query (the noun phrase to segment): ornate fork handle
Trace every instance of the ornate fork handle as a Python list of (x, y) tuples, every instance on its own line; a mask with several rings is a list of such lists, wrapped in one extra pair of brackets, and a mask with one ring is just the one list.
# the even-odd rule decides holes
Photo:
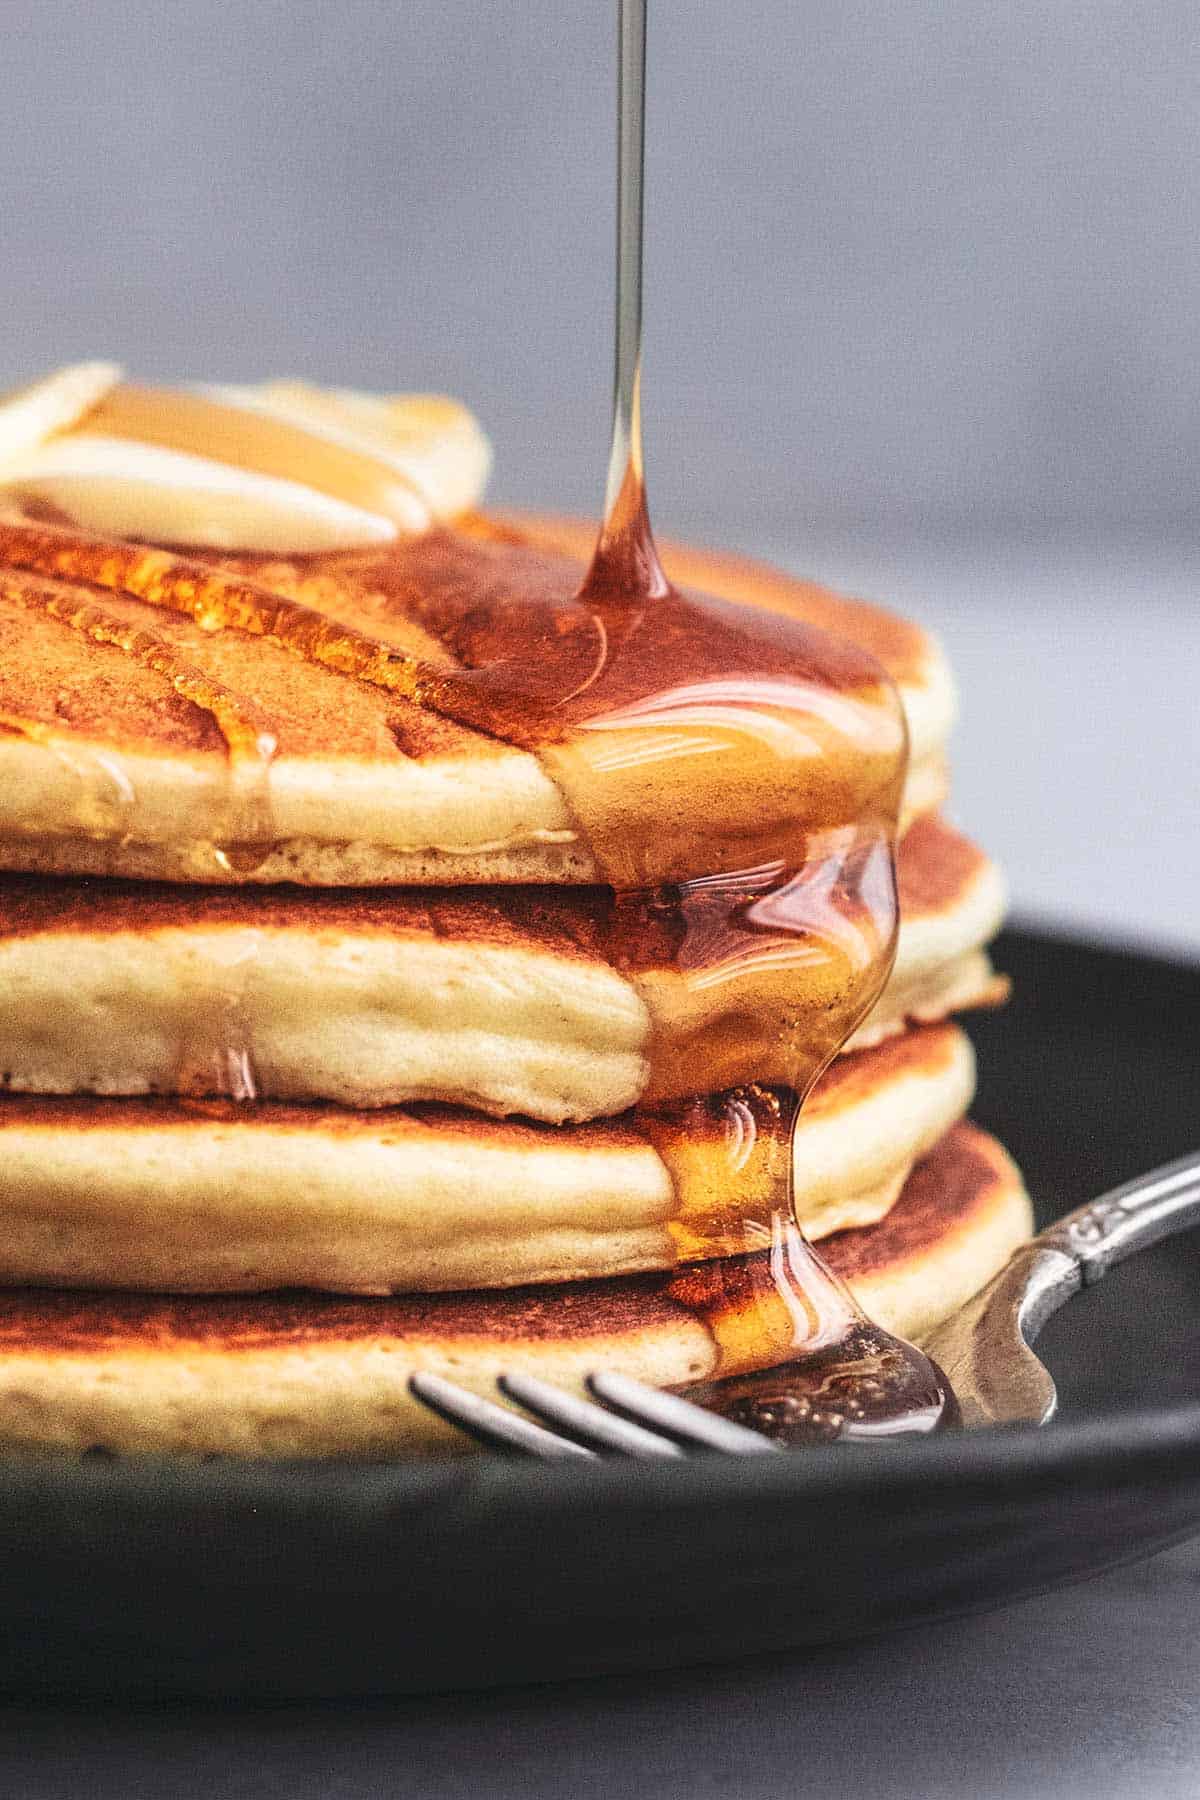
[(1178, 1232), (1200, 1225), (1200, 1152), (1194, 1152), (1112, 1190), (1062, 1218), (1017, 1252), (1000, 1280), (1012, 1296), (1023, 1339), (1030, 1346), (1048, 1319), (1074, 1294), (1102, 1278), (1114, 1265)]
[(1079, 1285), (1088, 1286), (1128, 1256), (1200, 1222), (1200, 1151), (1135, 1179), (1071, 1213), (1033, 1240), (1033, 1247), (1062, 1252), (1078, 1265)]
[(1200, 1223), (1200, 1151), (1125, 1184), (1063, 1218), (1017, 1251), (992, 1282), (932, 1334), (925, 1347), (945, 1370), (959, 1398), (965, 1422), (972, 1425), (1046, 1421), (1056, 1409), (1056, 1393), (1052, 1378), (1031, 1348), (1043, 1325), (1072, 1295), (1101, 1278), (1113, 1265), (1177, 1232)]

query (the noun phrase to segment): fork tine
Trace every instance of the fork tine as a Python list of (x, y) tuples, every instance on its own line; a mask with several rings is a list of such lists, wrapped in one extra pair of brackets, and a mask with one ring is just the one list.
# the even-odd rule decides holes
[(709, 1412), (678, 1396), (646, 1385), (630, 1377), (614, 1372), (595, 1372), (587, 1377), (586, 1384), (590, 1391), (608, 1406), (689, 1446), (740, 1455), (782, 1454), (782, 1446), (759, 1433)]
[(475, 1394), (435, 1374), (421, 1372), (411, 1375), (408, 1386), (414, 1398), (487, 1446), (543, 1458), (594, 1457), (593, 1451), (568, 1438), (560, 1436), (502, 1406)]
[(640, 1458), (679, 1458), (684, 1454), (677, 1442), (604, 1410), (590, 1402), (529, 1375), (505, 1374), (498, 1379), (501, 1391), (551, 1424), (559, 1426), (598, 1450), (616, 1452)]

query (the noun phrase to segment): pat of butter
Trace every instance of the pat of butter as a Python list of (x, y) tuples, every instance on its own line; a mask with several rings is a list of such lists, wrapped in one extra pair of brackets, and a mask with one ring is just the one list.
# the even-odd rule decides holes
[(4, 484), (20, 498), (37, 500), (56, 509), (86, 529), (117, 537), (218, 549), (300, 554), (368, 546), (395, 539), (398, 530), (393, 522), (293, 481), (262, 475), (186, 453), (122, 439), (79, 433), (52, 439), (21, 459), (19, 468), (4, 470)]
[(97, 361), (66, 366), (49, 376), (0, 399), (0, 480), (6, 464), (37, 448), (44, 441), (77, 425), (120, 380), (121, 372), (116, 364)]
[(428, 531), (437, 520), (453, 518), (478, 503), (490, 469), (490, 445), (467, 408), (434, 394), (379, 397), (288, 382), (170, 390), (123, 384), (114, 365), (95, 363), (67, 368), (0, 404), (0, 488), (19, 502), (49, 506), (87, 530), (175, 545), (282, 554), (356, 549)]

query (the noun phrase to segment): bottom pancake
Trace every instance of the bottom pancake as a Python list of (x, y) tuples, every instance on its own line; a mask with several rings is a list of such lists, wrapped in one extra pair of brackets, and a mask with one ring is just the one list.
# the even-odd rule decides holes
[[(250, 1299), (196, 1299), (17, 1291), (0, 1294), (0, 1445), (8, 1450), (221, 1453), (249, 1456), (389, 1456), (463, 1451), (467, 1440), (411, 1400), (406, 1382), (418, 1368), (485, 1389), (501, 1369), (520, 1370), (575, 1386), (591, 1368), (615, 1368), (663, 1387), (710, 1378), (716, 1365), (713, 1339), (694, 1308), (705, 1299), (736, 1309), (764, 1275), (768, 1258), (760, 1254), (687, 1270), (559, 1286), (367, 1300), (289, 1294)], [(917, 1166), (892, 1210), (880, 1224), (836, 1234), (821, 1247), (827, 1261), (850, 1285), (867, 1312), (885, 1328), (919, 1339), (985, 1283), (1030, 1230), (1032, 1213), (1018, 1172), (997, 1142), (970, 1125), (959, 1125)], [(745, 1353), (738, 1370), (778, 1361), (776, 1343), (755, 1340), (750, 1298), (740, 1340)]]

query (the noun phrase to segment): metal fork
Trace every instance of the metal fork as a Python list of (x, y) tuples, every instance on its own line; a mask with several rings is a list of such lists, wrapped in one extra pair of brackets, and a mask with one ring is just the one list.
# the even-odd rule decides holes
[(546, 1423), (540, 1423), (432, 1373), (415, 1373), (408, 1384), (414, 1397), (488, 1447), (540, 1457), (593, 1457), (604, 1452), (642, 1458), (679, 1458), (691, 1451), (705, 1450), (742, 1455), (778, 1454), (779, 1447), (760, 1434), (711, 1413), (678, 1396), (653, 1388), (620, 1373), (598, 1371), (585, 1377), (592, 1401), (528, 1374), (506, 1373), (497, 1378), (501, 1393)]
[[(1018, 1249), (995, 1279), (932, 1334), (925, 1348), (948, 1375), (967, 1425), (1045, 1422), (1052, 1416), (1058, 1400), (1053, 1380), (1030, 1346), (1043, 1325), (1065, 1301), (1134, 1253), (1200, 1222), (1200, 1152), (1133, 1180), (1072, 1213)], [(585, 1378), (591, 1401), (527, 1374), (506, 1373), (497, 1382), (502, 1394), (525, 1410), (522, 1414), (428, 1372), (413, 1374), (408, 1385), (415, 1398), (489, 1447), (545, 1458), (588, 1457), (606, 1453), (645, 1458), (678, 1458), (696, 1450), (741, 1455), (779, 1454), (780, 1446), (756, 1432), (619, 1373), (598, 1371)]]

